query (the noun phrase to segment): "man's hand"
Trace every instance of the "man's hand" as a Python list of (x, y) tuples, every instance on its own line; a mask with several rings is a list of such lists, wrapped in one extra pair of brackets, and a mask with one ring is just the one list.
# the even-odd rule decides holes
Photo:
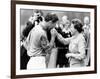
[(51, 32), (51, 36), (56, 37), (57, 33), (56, 29), (52, 29)]

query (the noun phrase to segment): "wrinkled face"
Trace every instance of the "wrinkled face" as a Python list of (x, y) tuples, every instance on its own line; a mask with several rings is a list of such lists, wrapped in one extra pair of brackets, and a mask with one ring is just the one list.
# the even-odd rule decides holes
[(74, 24), (71, 24), (70, 28), (72, 36), (73, 35), (75, 35), (77, 31), (74, 27)]
[(89, 17), (85, 17), (84, 20), (84, 24), (89, 24)]

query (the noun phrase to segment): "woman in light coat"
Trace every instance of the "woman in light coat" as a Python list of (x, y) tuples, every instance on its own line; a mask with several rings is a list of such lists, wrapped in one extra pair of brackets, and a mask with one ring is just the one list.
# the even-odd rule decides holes
[(82, 28), (83, 26), (80, 20), (78, 19), (73, 19), (71, 23), (71, 28), (70, 28), (72, 36), (71, 38), (63, 38), (60, 34), (56, 32), (58, 38), (62, 43), (66, 45), (67, 44), (69, 44), (69, 53), (66, 54), (66, 57), (69, 59), (70, 67), (81, 67), (85, 66), (86, 50), (85, 52), (86, 44), (84, 37), (82, 33), (83, 29)]

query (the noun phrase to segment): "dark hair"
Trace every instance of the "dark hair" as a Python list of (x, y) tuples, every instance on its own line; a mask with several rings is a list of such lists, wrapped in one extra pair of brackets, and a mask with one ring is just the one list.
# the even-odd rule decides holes
[(82, 22), (78, 19), (74, 19), (70, 22), (73, 24), (74, 24), (74, 27), (80, 34), (83, 30), (82, 26), (83, 28)]
[(58, 20), (58, 16), (57, 15), (52, 13), (48, 13), (45, 17), (44, 20), (47, 22), (51, 21), (52, 23), (56, 23)]
[(36, 9), (35, 8), (34, 13), (40, 13), (43, 17), (43, 12), (40, 10)]

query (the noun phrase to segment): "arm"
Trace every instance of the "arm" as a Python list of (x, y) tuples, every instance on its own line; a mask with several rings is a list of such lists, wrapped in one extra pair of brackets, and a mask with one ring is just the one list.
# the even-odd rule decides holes
[(63, 38), (61, 34), (57, 33), (57, 36), (58, 40), (64, 44), (65, 44), (65, 45), (70, 43), (71, 38)]
[(50, 31), (51, 35), (51, 39), (49, 43), (48, 42), (48, 47), (50, 47), (46, 50), (49, 51), (53, 48), (54, 48), (55, 42), (54, 44), (56, 35), (55, 29), (53, 29)]
[(52, 46), (53, 48), (54, 44), (56, 35), (56, 33), (55, 31), (57, 30), (53, 29), (50, 31), (51, 35), (51, 39), (49, 44), (51, 48)]

